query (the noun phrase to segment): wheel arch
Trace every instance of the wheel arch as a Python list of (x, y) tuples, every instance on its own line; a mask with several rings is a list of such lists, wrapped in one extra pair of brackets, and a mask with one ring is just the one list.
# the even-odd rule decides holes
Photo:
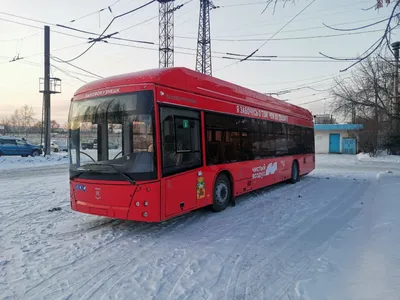
[(234, 195), (234, 180), (232, 174), (229, 170), (225, 169), (221, 169), (221, 170), (217, 172), (216, 176), (214, 177), (213, 184), (213, 188), (214, 188), (217, 178), (221, 175), (226, 175), (228, 178), (230, 182), (231, 192), (231, 196), (233, 199)]

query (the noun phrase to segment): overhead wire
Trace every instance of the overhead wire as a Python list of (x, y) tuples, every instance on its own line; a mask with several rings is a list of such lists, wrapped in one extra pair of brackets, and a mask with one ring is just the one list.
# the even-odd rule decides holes
[(362, 26), (354, 28), (341, 29), (339, 28), (332, 27), (333, 25), (330, 26), (323, 23), (324, 26), (330, 29), (338, 31), (352, 31), (359, 30), (371, 27), (382, 23), (392, 19), (394, 17), (396, 17), (400, 15), (400, 13), (396, 14), (392, 17), (386, 18), (382, 20), (375, 22)]
[(70, 77), (78, 80), (84, 83), (86, 83), (88, 82), (76, 76), (70, 74), (69, 72), (62, 69), (54, 65), (50, 65), (54, 68), (58, 70), (66, 75)]
[[(245, 37), (258, 36), (269, 35), (273, 34), (273, 32), (269, 32), (267, 33), (248, 34), (230, 35), (220, 36), (216, 36), (212, 39), (219, 38), (226, 38)], [(323, 29), (327, 27), (325, 26), (316, 26), (312, 27), (309, 27), (296, 29), (290, 30), (284, 30), (280, 32), (282, 33), (301, 32), (318, 29)], [(354, 21), (348, 22), (344, 22), (332, 24), (331, 26), (335, 26), (344, 25), (354, 24), (371, 21), (376, 20), (383, 20), (381, 19), (383, 18), (380, 17), (376, 18), (372, 18)]]
[[(16, 21), (2, 18), (0, 18), (0, 20), (7, 22), (8, 22), (20, 25), (25, 26), (42, 30), (45, 28), (37, 26), (29, 24)], [(78, 36), (74, 35), (59, 31), (53, 30), (52, 29), (52, 33), (56, 33), (76, 38), (83, 39), (87, 40), (87, 38), (80, 36)]]
[(233, 65), (247, 60), (257, 53), (261, 48), (265, 46), (268, 42), (278, 34), (287, 26), (301, 14), (317, 0), (313, 0), (299, 12), (287, 22), (274, 34), (268, 39), (267, 40), (263, 42), (263, 44), (247, 56), (241, 60), (237, 62), (235, 62), (219, 70), (225, 69)]
[(79, 67), (69, 62), (65, 61), (60, 58), (55, 56), (51, 56), (51, 59), (55, 60), (57, 62), (61, 63), (65, 63), (71, 66), (87, 73), (97, 77), (98, 78), (103, 78), (103, 77), (97, 74), (87, 70), (81, 67)]
[(92, 42), (90, 46), (84, 51), (80, 54), (71, 59), (65, 60), (63, 61), (67, 62), (71, 62), (81, 57), (85, 54), (99, 41), (103, 40), (106, 36), (104, 36), (104, 34), (109, 28), (116, 19), (120, 18), (137, 11), (144, 8), (153, 3), (157, 1), (156, 0), (152, 0), (136, 8), (126, 12), (118, 15), (114, 17), (113, 18), (106, 27), (103, 31), (96, 39), (92, 40)]
[[(106, 9), (111, 10), (109, 9), (122, 0), (116, 0), (110, 5), (94, 12), (90, 13), (85, 15), (72, 20), (67, 23), (73, 23), (77, 21), (88, 17), (102, 12), (103, 11), (108, 10)], [(112, 14), (112, 11), (111, 12)]]
[[(328, 7), (323, 9), (310, 12), (306, 12), (302, 14), (302, 16), (306, 16), (310, 14), (314, 15), (318, 14), (318, 15), (318, 17), (331, 16), (338, 14), (343, 14), (344, 12), (348, 12), (348, 9), (335, 12), (338, 9), (344, 8), (357, 5), (368, 2), (372, 1), (370, 0), (365, 0), (357, 2), (347, 5), (337, 5), (333, 7)], [(259, 27), (262, 25), (263, 27), (268, 26), (279, 25), (284, 24), (284, 21), (274, 22), (273, 23), (266, 21), (263, 21), (259, 22), (254, 22), (241, 24), (237, 24), (240, 26), (234, 26), (236, 27), (229, 26), (229, 28), (213, 28), (213, 31), (220, 31), (218, 32), (230, 31), (234, 30), (237, 31), (243, 29), (247, 29), (248, 27), (255, 28)], [(295, 18), (297, 19), (292, 22), (297, 22), (305, 19), (307, 18), (303, 18), (299, 17), (301, 18)], [(329, 13), (323, 14), (319, 14), (319, 13), (329, 11)]]

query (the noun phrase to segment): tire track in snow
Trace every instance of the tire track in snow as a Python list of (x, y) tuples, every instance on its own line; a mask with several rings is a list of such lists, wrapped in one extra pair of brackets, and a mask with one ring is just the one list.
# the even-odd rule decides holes
[[(249, 296), (256, 296), (256, 294), (260, 292), (260, 286), (269, 286), (278, 280), (290, 266), (282, 260), (282, 258), (289, 262), (298, 262), (308, 255), (312, 256), (314, 252), (308, 252), (311, 246), (314, 247), (321, 246), (321, 244), (311, 244), (306, 241), (301, 241), (301, 238), (318, 223), (325, 219), (344, 203), (352, 204), (349, 207), (354, 204), (354, 200), (351, 200), (353, 196), (361, 193), (366, 184), (360, 184), (355, 188), (351, 183), (338, 197), (331, 200), (329, 204), (315, 214), (317, 216), (311, 224), (306, 222), (296, 230), (297, 232), (293, 237), (283, 242), (283, 243), (279, 248), (274, 251), (273, 255), (268, 255), (256, 264), (256, 268), (251, 270), (253, 274), (252, 278), (257, 280), (252, 285), (253, 288)], [(344, 199), (343, 201), (335, 205), (335, 200)], [(265, 270), (271, 270), (275, 272), (265, 274)], [(328, 239), (332, 236), (324, 237), (324, 238)], [(246, 295), (238, 295), (242, 297), (246, 297)], [(275, 295), (271, 295), (273, 300)], [(297, 253), (304, 253), (302, 255)]]
[[(235, 300), (236, 295), (247, 294), (248, 287), (247, 283), (249, 279), (251, 272), (249, 272), (252, 266), (250, 262), (252, 258), (259, 256), (259, 250), (255, 253), (249, 255), (246, 250), (245, 259), (242, 259), (242, 262), (238, 270), (235, 282), (230, 289), (232, 291), (233, 289), (233, 296)], [(315, 188), (315, 184), (319, 184), (319, 181), (310, 179), (301, 185), (302, 181), (298, 182), (294, 187), (293, 192), (287, 198), (291, 199), (293, 197), (297, 198), (298, 195), (302, 193), (306, 193), (310, 190)], [(269, 221), (267, 212), (272, 212), (266, 210), (271, 208), (264, 205), (264, 216), (261, 221), (261, 224), (264, 225), (268, 221)], [(281, 203), (276, 211), (275, 209), (272, 213), (276, 215), (281, 215), (281, 210), (285, 210), (286, 206)], [(263, 228), (262, 226), (258, 226), (254, 233), (253, 232), (252, 240), (255, 239), (255, 236), (259, 228)], [(250, 248), (249, 245), (251, 242), (246, 245), (246, 248)], [(242, 280), (244, 276), (246, 279)]]
[[(51, 269), (56, 271), (61, 269), (62, 271), (69, 267), (69, 271), (55, 274), (46, 279), (41, 282), (40, 286), (37, 286), (34, 291), (30, 291), (36, 295), (41, 293), (45, 290), (50, 288), (58, 282), (62, 278), (54, 278), (59, 274), (59, 277), (70, 277), (78, 270), (82, 272), (82, 267), (79, 266), (75, 268), (77, 264), (83, 265), (85, 270), (96, 266), (101, 263), (110, 263), (110, 257), (108, 256), (91, 264), (84, 263), (83, 260), (92, 260), (93, 257), (98, 256), (102, 256), (107, 250), (115, 245), (116, 241), (126, 238), (136, 239), (139, 237), (147, 238), (145, 234), (150, 233), (154, 241), (154, 242), (144, 248), (140, 252), (134, 251), (130, 248), (123, 251), (118, 252), (118, 256), (123, 258), (128, 257), (133, 254), (136, 257), (147, 253), (148, 249), (153, 247), (163, 241), (156, 239), (162, 236), (165, 231), (173, 232), (177, 228), (185, 223), (180, 222), (177, 220), (172, 220), (160, 224), (144, 223), (138, 223), (143, 224), (141, 227), (137, 227), (122, 234), (118, 237), (105, 244), (100, 244), (89, 252), (82, 256), (76, 258), (70, 263), (55, 267)], [(96, 281), (101, 286), (97, 289), (100, 290), (104, 283), (111, 279), (115, 279), (112, 277), (110, 278), (102, 276), (96, 276)], [(187, 216), (182, 216), (184, 222), (188, 222), (191, 218)], [(50, 279), (54, 282), (49, 286), (45, 285)], [(140, 232), (140, 236), (132, 235), (132, 234)], [(125, 263), (121, 262), (122, 268), (126, 267)], [(147, 256), (143, 255), (141, 261)], [(115, 255), (117, 253), (111, 253), (111, 256)], [(111, 260), (115, 260), (115, 258), (111, 258)], [(117, 276), (118, 272), (114, 274)], [(131, 222), (135, 225), (138, 224)]]
[[(333, 239), (339, 232), (339, 230), (350, 223), (358, 216), (362, 209), (349, 207), (346, 211), (346, 207), (342, 207), (345, 202), (343, 202), (334, 210), (333, 210), (329, 217), (332, 218), (337, 218), (336, 222), (340, 224), (334, 231), (332, 235), (326, 238), (319, 247), (317, 247), (311, 254), (306, 256), (310, 258), (305, 264), (301, 265), (301, 260), (299, 266), (295, 265), (298, 270), (290, 273), (291, 280), (287, 280), (287, 278), (279, 278), (283, 283), (278, 286), (275, 299), (282, 299), (287, 296), (290, 289), (294, 289), (297, 294), (298, 284), (302, 275), (306, 273), (310, 270), (310, 266), (315, 263), (317, 258), (323, 253), (329, 245), (329, 241)], [(357, 199), (362, 202), (367, 203), (373, 200), (377, 191), (375, 183), (371, 182), (367, 189), (356, 191), (355, 194), (363, 194)], [(322, 225), (325, 219), (323, 219), (313, 227), (308, 233), (310, 236), (310, 231)], [(297, 283), (293, 288), (293, 282)]]

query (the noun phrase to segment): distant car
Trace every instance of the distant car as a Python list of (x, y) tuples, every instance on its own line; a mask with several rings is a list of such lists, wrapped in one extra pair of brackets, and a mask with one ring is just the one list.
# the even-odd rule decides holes
[[(60, 150), (60, 146), (58, 145), (59, 144), (53, 141), (51, 141), (50, 146), (51, 151), (54, 152), (59, 152)], [(42, 150), (43, 149), (44, 149), (45, 146), (43, 142), (41, 145)], [(61, 151), (63, 151), (62, 149)]]
[(117, 143), (109, 142), (108, 148), (111, 149), (118, 149), (119, 145)]
[[(97, 143), (97, 139), (93, 139), (92, 141), (88, 141), (82, 142), (81, 146), (83, 150), (90, 149), (97, 149), (98, 145)], [(119, 147), (120, 146), (116, 143), (110, 142), (108, 144), (108, 148), (111, 149), (118, 149)]]
[(0, 136), (0, 156), (19, 156), (26, 157), (30, 156), (34, 157), (38, 156), (42, 154), (42, 150), (40, 145), (35, 145), (31, 143), (23, 138), (19, 138), (7, 136)]
[[(68, 151), (68, 147), (67, 142), (66, 142), (59, 140), (53, 140), (55, 141), (51, 141), (52, 145), (52, 150), (53, 148), (53, 143), (54, 145), (54, 150), (52, 151), (56, 152), (60, 151), (60, 152), (64, 151), (66, 152)], [(58, 151), (55, 151), (56, 146)]]

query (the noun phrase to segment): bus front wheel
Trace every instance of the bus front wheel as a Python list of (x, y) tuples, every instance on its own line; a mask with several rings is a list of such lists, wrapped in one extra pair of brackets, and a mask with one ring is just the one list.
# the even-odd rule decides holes
[(299, 165), (297, 161), (295, 161), (297, 160), (293, 161), (292, 165), (292, 169), (290, 183), (294, 184), (294, 183), (298, 182), (299, 178), (300, 171), (299, 170)]
[(224, 174), (220, 174), (217, 178), (214, 185), (213, 198), (213, 210), (217, 212), (219, 212), (225, 209), (228, 205), (231, 199), (231, 184), (229, 178)]

